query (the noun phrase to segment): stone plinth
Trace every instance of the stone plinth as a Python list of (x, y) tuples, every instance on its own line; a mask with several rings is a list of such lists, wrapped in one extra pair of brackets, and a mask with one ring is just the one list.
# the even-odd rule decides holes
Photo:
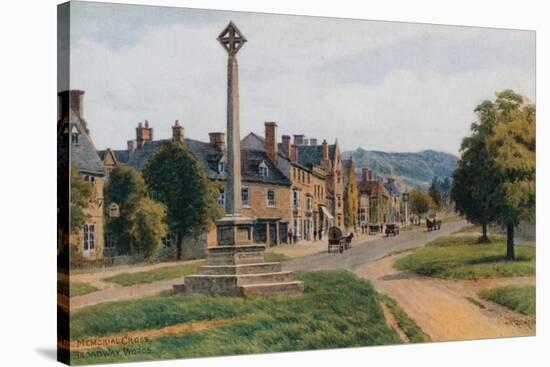
[(253, 219), (241, 216), (235, 215), (233, 216), (227, 216), (221, 219), (216, 222), (218, 244), (222, 247), (225, 246), (232, 246), (237, 245), (252, 244), (253, 240)]
[(176, 284), (173, 288), (175, 294), (198, 295), (216, 295), (246, 297), (271, 295), (273, 294), (302, 295), (304, 287), (303, 282), (295, 281), (291, 271), (282, 271), (281, 263), (276, 262), (268, 263), (264, 261), (264, 254), (265, 246), (256, 244), (249, 245), (221, 246), (208, 249), (207, 264), (199, 269), (198, 274), (185, 277), (183, 284)]

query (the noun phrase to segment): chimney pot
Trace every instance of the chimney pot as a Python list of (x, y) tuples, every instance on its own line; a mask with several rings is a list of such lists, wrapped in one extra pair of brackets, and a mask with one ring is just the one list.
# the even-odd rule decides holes
[(175, 143), (176, 142), (184, 143), (184, 130), (183, 126), (180, 126), (179, 121), (180, 120), (175, 120), (174, 126), (172, 128), (172, 139)]
[(290, 157), (291, 161), (296, 162), (298, 161), (298, 149), (296, 144), (293, 144), (291, 147), (291, 155)]
[(322, 156), (323, 160), (327, 160), (329, 159), (329, 155), (328, 144), (326, 140), (327, 139), (324, 139), (322, 145)]
[(291, 137), (288, 135), (283, 135), (282, 138), (282, 151), (285, 156), (289, 158), (290, 158), (291, 154), (291, 145), (290, 140), (291, 142)]
[(294, 137), (294, 145), (303, 145), (304, 143), (304, 135), (302, 134), (295, 134)]
[(225, 134), (221, 132), (210, 132), (209, 135), (210, 144), (216, 145), (219, 149), (223, 151), (225, 148)]

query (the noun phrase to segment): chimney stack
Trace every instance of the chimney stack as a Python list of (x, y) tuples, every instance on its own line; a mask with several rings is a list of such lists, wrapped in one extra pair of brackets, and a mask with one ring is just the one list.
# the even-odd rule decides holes
[(175, 123), (173, 127), (172, 125), (172, 140), (175, 142), (184, 143), (184, 127), (179, 124), (179, 120), (175, 120)]
[(304, 143), (304, 135), (302, 134), (296, 134), (298, 135), (293, 135), (294, 137), (294, 145), (303, 145)]
[(277, 124), (274, 122), (265, 122), (265, 140), (264, 142), (265, 146), (265, 150), (269, 158), (273, 163), (277, 164), (277, 143), (276, 139), (277, 133)]
[(83, 117), (83, 96), (85, 92), (81, 90), (66, 90), (58, 93), (58, 119), (60, 120), (67, 116), (70, 109), (71, 109), (81, 117)]
[(290, 158), (291, 154), (291, 137), (288, 135), (283, 135), (282, 138), (282, 152), (286, 157)]
[(329, 153), (328, 144), (326, 140), (327, 139), (324, 139), (322, 145), (322, 159), (325, 160), (329, 160)]
[(319, 143), (318, 142), (316, 138), (311, 138), (310, 137), (309, 142), (311, 146), (315, 146)]
[(297, 145), (293, 144), (291, 147), (291, 152), (290, 157), (291, 161), (296, 162), (298, 161), (298, 150)]
[(225, 150), (225, 134), (221, 132), (213, 132), (209, 133), (210, 144), (216, 145), (221, 151)]
[(143, 126), (144, 125), (140, 122), (137, 127), (136, 130), (136, 137), (137, 149), (142, 149), (145, 144), (145, 143), (153, 140), (153, 129), (149, 127), (149, 125), (148, 120), (145, 120), (145, 125)]

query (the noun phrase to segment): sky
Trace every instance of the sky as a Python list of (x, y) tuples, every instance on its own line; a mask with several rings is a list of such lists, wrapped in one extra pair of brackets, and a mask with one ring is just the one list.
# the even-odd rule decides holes
[[(85, 90), (83, 114), (97, 148), (125, 149), (127, 140), (135, 138), (135, 126), (146, 119), (154, 129), (155, 139), (169, 138), (175, 119), (184, 126), (186, 137), (207, 141), (209, 132), (226, 130), (227, 54), (215, 38), (232, 20), (248, 40), (238, 54), (239, 72), (241, 136), (254, 132), (263, 136), (265, 120), (278, 122), (278, 134), (304, 134), (308, 137), (334, 142), (337, 138), (342, 150), (357, 149), (409, 152), (431, 149), (458, 154), (461, 141), (476, 118), (473, 109), (485, 99), (494, 99), (495, 91), (511, 89), (535, 101), (535, 32), (529, 31), (297, 16), (99, 3), (72, 2), (70, 44), (70, 88)], [(58, 47), (67, 47), (63, 40), (59, 40)]]

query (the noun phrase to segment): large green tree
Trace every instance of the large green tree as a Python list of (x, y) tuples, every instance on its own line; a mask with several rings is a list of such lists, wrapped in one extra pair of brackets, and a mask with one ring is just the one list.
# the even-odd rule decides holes
[(488, 242), (487, 230), (488, 224), (496, 220), (500, 204), (499, 193), (496, 189), (499, 185), (500, 180), (496, 172), (493, 156), (489, 152), (487, 148), (487, 140), (493, 133), (497, 117), (497, 109), (494, 103), (486, 100), (476, 107), (475, 112), (479, 119), (471, 125), (471, 135), (463, 139), (461, 147), (461, 157), (453, 174), (453, 181), (450, 198), (454, 201), (456, 210), (471, 222), (482, 226), (482, 236), (479, 242)]
[(223, 209), (218, 203), (219, 192), (217, 186), (208, 179), (204, 171), (197, 160), (184, 144), (179, 142), (168, 142), (161, 146), (153, 156), (146, 162), (143, 172), (145, 180), (155, 199), (164, 203), (167, 208), (167, 221), (171, 231), (176, 235), (177, 249), (177, 257), (181, 258), (183, 238), (188, 235), (197, 235), (211, 228), (216, 219), (223, 215)]
[(151, 258), (155, 256), (160, 246), (162, 237), (166, 235), (166, 209), (163, 204), (154, 201), (147, 197), (147, 187), (141, 174), (132, 167), (125, 165), (119, 165), (111, 172), (109, 181), (105, 188), (106, 208), (110, 207), (111, 203), (116, 203), (121, 211), (119, 217), (109, 218), (107, 224), (109, 235), (114, 237), (117, 249), (121, 253), (139, 254), (147, 258)]
[(496, 104), (497, 116), (493, 134), (489, 138), (487, 144), (489, 153), (494, 159), (497, 174), (500, 180), (500, 184), (498, 188), (500, 211), (497, 219), (499, 223), (506, 225), (507, 229), (507, 259), (515, 260), (514, 243), (514, 229), (523, 220), (533, 220), (535, 216), (536, 194), (536, 108), (524, 97), (509, 90), (497, 93)]
[(85, 212), (86, 208), (89, 206), (93, 190), (93, 186), (84, 180), (84, 179), (79, 173), (76, 167), (73, 164), (70, 171), (70, 228), (72, 232), (82, 228), (87, 216)]

